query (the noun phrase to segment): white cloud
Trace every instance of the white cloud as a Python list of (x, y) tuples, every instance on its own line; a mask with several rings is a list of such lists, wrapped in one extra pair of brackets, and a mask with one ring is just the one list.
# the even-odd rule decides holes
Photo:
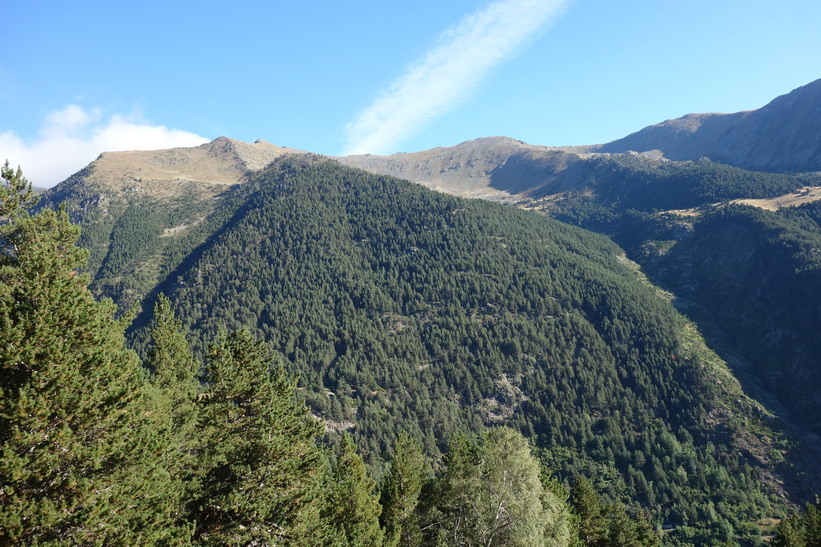
[(163, 149), (167, 148), (196, 146), (209, 140), (193, 133), (147, 123), (136, 116), (124, 116), (117, 113), (106, 118), (100, 108), (85, 109), (76, 105), (70, 105), (65, 108), (47, 115), (36, 139), (31, 142), (26, 142), (12, 131), (0, 132), (0, 163), (8, 159), (12, 167), (21, 166), (27, 179), (36, 186), (51, 187), (84, 167), (104, 151)]
[(541, 30), (558, 17), (571, 0), (501, 0), (492, 3), (482, 10), (463, 18), (459, 23), (443, 32), (421, 60), (413, 64), (354, 121), (347, 126), (347, 146), (344, 154), (389, 153), (402, 140), (420, 129), (434, 118), (454, 108), (477, 86), (493, 67), (516, 54)]

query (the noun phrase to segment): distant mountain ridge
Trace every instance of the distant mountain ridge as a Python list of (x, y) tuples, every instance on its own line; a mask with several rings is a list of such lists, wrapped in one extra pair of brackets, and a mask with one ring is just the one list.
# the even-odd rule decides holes
[(116, 195), (137, 193), (159, 199), (167, 198), (179, 194), (183, 189), (190, 190), (192, 184), (197, 187), (198, 193), (213, 196), (223, 191), (225, 187), (244, 182), (250, 172), (260, 170), (277, 158), (289, 153), (302, 153), (302, 151), (282, 147), (260, 140), (248, 143), (224, 137), (219, 138), (198, 146), (146, 151), (128, 151), (104, 152), (86, 168), (75, 174), (58, 186), (61, 190), (76, 186), (94, 186)]
[[(681, 161), (708, 158), (713, 161), (750, 170), (785, 172), (821, 171), (821, 79), (775, 99), (760, 109), (730, 114), (691, 114), (650, 126), (625, 137), (603, 145), (553, 147), (528, 144), (508, 137), (487, 137), (464, 142), (454, 146), (385, 156), (359, 155), (333, 158), (342, 164), (382, 175), (388, 175), (413, 181), (435, 190), (459, 196), (505, 201), (520, 197), (545, 197), (583, 189), (597, 168), (612, 155), (630, 154), (651, 167), (665, 160)], [(197, 147), (150, 151), (105, 152), (86, 168), (65, 181), (53, 192), (64, 193), (71, 186), (100, 186), (104, 193), (140, 192), (158, 198), (194, 187), (198, 195), (214, 197), (230, 185), (246, 181), (249, 173), (260, 169), (285, 154), (306, 152), (259, 141), (248, 143), (223, 137)]]
[(474, 197), (490, 199), (501, 199), (537, 188), (558, 180), (563, 172), (582, 158), (570, 148), (565, 148), (531, 145), (511, 138), (498, 136), (475, 139), (450, 147), (440, 147), (420, 152), (394, 154), (389, 156), (359, 155), (335, 158), (342, 164), (362, 169), (377, 174), (388, 175), (413, 181), (435, 190), (465, 197)]
[(632, 154), (651, 166), (663, 160), (684, 161), (705, 159), (748, 170), (779, 172), (821, 172), (821, 79), (775, 99), (760, 109), (730, 114), (691, 114), (650, 126), (616, 141), (602, 145), (553, 147), (533, 145), (507, 137), (488, 137), (424, 151), (383, 156), (365, 155), (335, 158), (342, 163), (374, 173), (395, 176), (416, 182), (436, 190), (461, 196), (500, 200), (519, 195), (532, 197), (561, 194), (581, 187), (594, 169), (611, 155)]
[(628, 136), (598, 147), (592, 147), (591, 151), (610, 153), (660, 151), (670, 160), (690, 160), (705, 156), (715, 161), (749, 169), (796, 172), (821, 170), (821, 80), (817, 80), (775, 99), (765, 106), (756, 110), (727, 114), (691, 114), (650, 126)]

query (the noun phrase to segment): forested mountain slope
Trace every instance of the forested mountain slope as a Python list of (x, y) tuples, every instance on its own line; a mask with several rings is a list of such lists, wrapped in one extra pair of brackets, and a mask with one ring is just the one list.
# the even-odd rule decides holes
[(87, 270), (94, 273), (92, 289), (97, 293), (111, 297), (124, 308), (137, 303), (144, 294), (143, 288), (153, 286), (165, 275), (175, 260), (174, 249), (180, 239), (193, 235), (196, 240), (201, 229), (200, 224), (207, 219), (226, 190), (247, 180), (251, 174), (282, 155), (301, 152), (260, 141), (248, 143), (222, 137), (197, 147), (149, 151), (110, 152), (101, 154), (99, 158), (59, 185), (43, 194), (39, 207), (55, 208), (64, 203), (73, 220), (84, 227), (79, 244), (90, 251)]
[(758, 375), (793, 412), (794, 419), (821, 434), (821, 396), (821, 344), (817, 330), (821, 322), (821, 202), (816, 202), (775, 212), (747, 206), (736, 205), (712, 209), (694, 224), (692, 231), (671, 246), (667, 252), (648, 253), (646, 265), (655, 276), (682, 296), (703, 302), (739, 348), (743, 348)]
[[(655, 153), (594, 153), (534, 147), (508, 139), (480, 139), (454, 147), (407, 155), (348, 158), (349, 162), (373, 171), (403, 174), (435, 188), (434, 176), (448, 177), (450, 191), (482, 179), (488, 188), (519, 194), (504, 198), (510, 203), (540, 211), (561, 220), (608, 235), (626, 250), (629, 257), (648, 269), (655, 281), (704, 308), (711, 317), (707, 330), (717, 327), (725, 332), (730, 342), (753, 366), (748, 369), (792, 412), (792, 418), (820, 434), (816, 394), (821, 387), (815, 329), (820, 323), (821, 284), (811, 279), (821, 228), (807, 217), (799, 223), (788, 210), (773, 213), (749, 211), (743, 224), (738, 214), (718, 216), (704, 213), (727, 202), (792, 196), (796, 201), (817, 200), (821, 193), (821, 177), (816, 173), (795, 174), (753, 171), (701, 158), (673, 162)], [(778, 140), (777, 150), (793, 142), (786, 129), (816, 123), (816, 135), (821, 125), (812, 115), (821, 102), (812, 84), (749, 116), (763, 124), (770, 133), (751, 125), (736, 135), (736, 140)], [(651, 131), (647, 132), (648, 146), (632, 147), (639, 150), (662, 146)], [(439, 162), (441, 173), (419, 169), (434, 158)], [(784, 167), (776, 162), (761, 167), (774, 172)], [(814, 210), (811, 203), (800, 210)], [(700, 321), (708, 315), (694, 314)], [(812, 139), (801, 141), (812, 147)], [(760, 154), (761, 161), (771, 156)]]
[[(318, 156), (284, 156), (292, 149), (220, 139), (194, 149), (122, 154), (120, 164), (105, 168), (108, 154), (46, 195), (44, 206), (63, 204), (83, 227), (82, 245), (89, 249), (93, 292), (114, 298), (122, 311), (143, 303), (131, 341), (142, 350), (156, 294), (168, 293), (202, 349), (218, 330), (248, 326), (284, 355), (290, 370), (300, 375), (300, 391), (336, 443), (336, 432), (350, 431), (376, 470), (398, 431), (410, 431), (436, 459), (453, 432), (475, 430), (484, 424), (511, 424), (537, 441), (545, 461), (564, 481), (587, 475), (606, 496), (646, 506), (658, 521), (676, 526), (668, 541), (706, 543), (729, 537), (756, 537), (750, 521), (771, 512), (769, 495), (798, 502), (820, 492), (818, 436), (795, 429), (790, 420), (818, 433), (819, 351), (816, 334), (821, 306), (818, 260), (821, 236), (817, 203), (771, 213), (727, 204), (734, 200), (816, 192), (819, 175), (772, 172), (811, 167), (813, 139), (799, 136), (820, 125), (810, 112), (818, 103), (815, 82), (754, 112), (725, 117), (737, 121), (717, 141), (707, 116), (682, 121), (671, 142), (719, 142), (734, 154), (670, 162), (675, 150), (615, 153), (616, 148), (549, 148), (496, 137), (418, 153), (340, 158), (349, 165), (410, 179), (442, 192), (513, 203), (609, 236), (658, 283), (676, 294), (664, 298), (639, 276), (612, 241), (532, 213), (432, 193), (409, 183), (345, 168)], [(673, 310), (670, 299), (687, 312), (734, 367), (732, 371), (703, 344), (695, 328)], [(741, 377), (759, 402), (746, 397), (734, 375)], [(758, 153), (781, 138), (777, 155)], [(767, 164), (744, 163), (747, 153)]]
[(158, 297), (151, 329), (151, 346), (145, 361), (124, 346), (124, 322), (115, 320), (111, 300), (97, 301), (86, 286), (88, 277), (76, 274), (88, 254), (75, 245), (79, 233), (64, 210), (29, 212), (36, 198), (20, 169), (13, 171), (6, 162), (0, 171), (0, 448), (0, 545), (229, 545), (372, 546), (468, 544), (537, 546), (574, 545), (582, 538), (606, 545), (629, 543), (655, 547), (660, 538), (641, 511), (628, 513), (622, 505), (602, 505), (587, 480), (575, 480), (570, 504), (566, 490), (549, 478), (551, 472), (533, 456), (529, 441), (511, 428), (490, 428), (474, 437), (454, 436), (440, 471), (434, 477), (417, 441), (404, 434), (397, 440), (385, 477), (376, 484), (347, 434), (335, 454), (321, 439), (322, 424), (296, 395), (295, 386), (269, 348), (244, 329), (211, 340), (206, 360), (195, 357), (167, 299)]
[[(132, 295), (148, 295), (143, 310), (160, 290), (168, 295), (201, 345), (221, 329), (251, 328), (286, 357), (290, 370), (299, 374), (304, 397), (330, 431), (352, 431), (367, 459), (376, 466), (399, 431), (411, 431), (435, 458), (450, 434), (490, 424), (511, 424), (535, 439), (560, 477), (590, 476), (610, 497), (642, 504), (663, 521), (676, 525), (681, 540), (757, 533), (744, 522), (766, 515), (773, 495), (804, 496), (788, 477), (792, 452), (774, 447), (787, 437), (770, 425), (766, 411), (744, 396), (720, 360), (708, 352), (669, 304), (622, 260), (619, 248), (603, 237), (558, 223), (544, 216), (486, 202), (448, 197), (400, 180), (367, 174), (320, 158), (290, 156), (226, 192), (195, 227), (165, 235), (173, 218), (155, 217), (153, 230), (124, 230), (106, 244), (122, 261), (119, 283), (132, 288)], [(151, 248), (163, 272), (158, 283), (134, 275)], [(145, 221), (148, 202), (132, 201), (130, 217), (135, 224)], [(143, 335), (139, 330), (132, 335), (138, 346)], [(812, 476), (802, 486), (814, 489)]]
[[(781, 171), (819, 171), (819, 135), (821, 131), (821, 80), (780, 97), (758, 110), (727, 115), (711, 114), (692, 115), (653, 126), (602, 147), (548, 149), (501, 138), (481, 139), (453, 147), (385, 157), (355, 157), (344, 160), (372, 171), (398, 174), (437, 188), (435, 176), (448, 179), (447, 190), (457, 192), (460, 183), (468, 186), (480, 180), (489, 188), (515, 194), (506, 200), (610, 236), (667, 287), (705, 308), (712, 315), (711, 324), (725, 331), (730, 342), (753, 364), (752, 371), (804, 425), (818, 433), (820, 425), (815, 410), (821, 367), (816, 359), (814, 326), (819, 324), (821, 285), (811, 279), (821, 228), (800, 212), (703, 214), (728, 201), (795, 196), (797, 201), (819, 199), (821, 180), (817, 173), (774, 173)], [(421, 169), (435, 158), (439, 171)], [(816, 205), (805, 205), (800, 211), (812, 211)]]

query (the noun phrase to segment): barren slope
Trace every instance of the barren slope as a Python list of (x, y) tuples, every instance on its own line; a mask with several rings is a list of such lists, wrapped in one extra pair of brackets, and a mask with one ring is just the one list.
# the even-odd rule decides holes
[(506, 137), (488, 137), (465, 142), (452, 147), (441, 147), (419, 152), (394, 154), (389, 156), (361, 155), (335, 158), (341, 163), (377, 174), (394, 176), (419, 183), (431, 189), (458, 196), (496, 200), (505, 200), (514, 195), (530, 192), (552, 184), (551, 194), (569, 190), (561, 181), (567, 178), (560, 175), (583, 159), (571, 149), (531, 145)]
[(181, 192), (195, 189), (203, 197), (212, 196), (224, 190), (225, 186), (239, 183), (245, 180), (249, 171), (261, 169), (276, 158), (288, 153), (301, 152), (260, 141), (249, 143), (222, 137), (196, 147), (146, 151), (103, 152), (88, 168), (73, 176), (67, 182), (77, 183), (77, 177), (82, 178), (86, 184), (98, 185), (115, 193), (138, 193), (157, 198), (177, 197)]
[(817, 80), (775, 99), (763, 107), (756, 110), (731, 114), (691, 114), (645, 128), (626, 137), (596, 148), (595, 151), (618, 153), (630, 150), (637, 151), (661, 150), (666, 158), (678, 160), (695, 159), (705, 155), (713, 160), (748, 169), (771, 171), (821, 171), (821, 134), (817, 131), (821, 122), (821, 80)]

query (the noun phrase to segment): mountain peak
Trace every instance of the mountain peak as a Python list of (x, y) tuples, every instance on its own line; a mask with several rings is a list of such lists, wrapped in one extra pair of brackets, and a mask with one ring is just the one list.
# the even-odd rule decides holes
[(279, 146), (260, 139), (250, 143), (221, 136), (203, 145), (213, 157), (220, 157), (227, 154), (234, 155), (236, 160), (240, 163), (245, 170), (258, 170), (263, 168), (276, 158), (289, 153), (305, 153), (302, 151)]
[(279, 157), (291, 153), (303, 153), (301, 151), (278, 146), (259, 140), (252, 144), (222, 136), (198, 146), (146, 151), (126, 151), (104, 152), (84, 170), (72, 176), (69, 180), (73, 183), (90, 183), (98, 185), (116, 194), (140, 192), (153, 197), (162, 198), (179, 193), (182, 185), (197, 185), (198, 191), (213, 195), (222, 191), (224, 187), (244, 182), (249, 172), (261, 169)]
[(647, 127), (626, 137), (592, 149), (598, 152), (615, 153), (660, 150), (667, 159), (686, 160), (707, 156), (713, 160), (744, 168), (780, 171), (821, 171), (821, 109), (821, 78), (776, 98), (762, 108), (730, 114), (707, 113), (691, 114)]
[(472, 147), (481, 146), (493, 147), (502, 146), (513, 146), (517, 147), (526, 146), (530, 146), (523, 141), (514, 139), (506, 136), (490, 136), (488, 137), (483, 137), (462, 142), (454, 147), (456, 148), (468, 146)]
[(340, 163), (374, 173), (393, 176), (413, 181), (440, 192), (468, 197), (498, 200), (506, 200), (515, 194), (553, 182), (556, 173), (564, 170), (568, 164), (579, 159), (572, 149), (532, 145), (509, 137), (493, 136), (466, 141), (451, 147), (440, 147), (418, 152), (394, 154), (389, 156), (362, 155), (337, 158)]

